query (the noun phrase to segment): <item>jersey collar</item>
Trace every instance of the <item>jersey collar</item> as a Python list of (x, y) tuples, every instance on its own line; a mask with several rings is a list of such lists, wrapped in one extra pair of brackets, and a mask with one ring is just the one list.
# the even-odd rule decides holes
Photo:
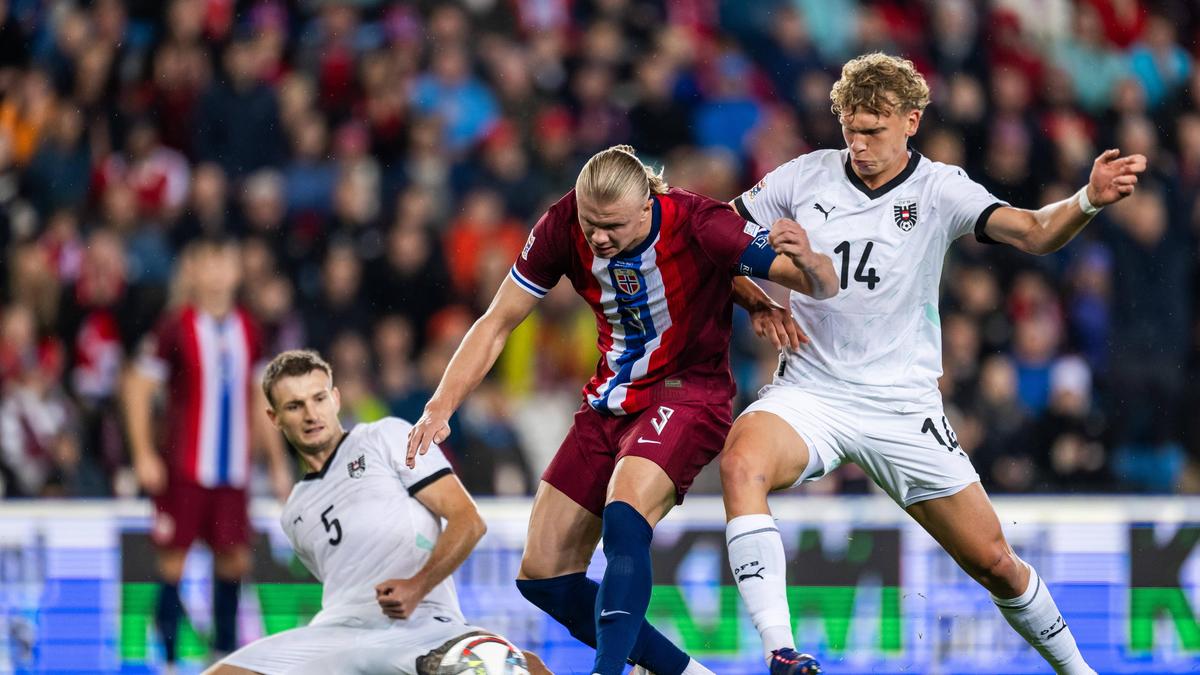
[(849, 153), (848, 152), (844, 165), (846, 175), (851, 184), (870, 199), (877, 199), (901, 184), (914, 173), (921, 159), (921, 154), (914, 149), (910, 149), (910, 155), (908, 163), (900, 173), (886, 183), (875, 189), (869, 188), (853, 170)]
[(350, 434), (350, 431), (344, 431), (337, 445), (332, 453), (328, 457), (319, 471), (306, 473), (301, 480), (304, 481), (322, 479), (326, 474), (341, 446)]
[(652, 220), (650, 232), (645, 239), (634, 248), (628, 251), (624, 251), (614, 256), (614, 258), (623, 259), (629, 259), (639, 257), (649, 248), (654, 245), (658, 237), (661, 225), (661, 208), (659, 202), (659, 195), (652, 195)]

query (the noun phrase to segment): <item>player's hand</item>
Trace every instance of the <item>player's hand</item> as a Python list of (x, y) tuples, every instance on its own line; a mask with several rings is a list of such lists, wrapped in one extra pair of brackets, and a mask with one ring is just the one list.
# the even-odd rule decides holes
[(522, 653), (526, 660), (527, 667), (529, 671), (530, 675), (554, 675), (536, 653), (524, 649)]
[(406, 463), (409, 468), (415, 468), (417, 454), (426, 455), (431, 443), (442, 443), (450, 434), (449, 421), (451, 413), (432, 409), (427, 405), (422, 415), (413, 427), (409, 433)]
[(749, 312), (752, 326), (755, 332), (759, 337), (770, 341), (777, 350), (781, 350), (786, 347), (794, 350), (799, 349), (802, 344), (807, 344), (810, 340), (800, 327), (789, 310), (772, 300), (767, 300)]
[(1133, 193), (1138, 180), (1138, 175), (1147, 168), (1147, 159), (1144, 155), (1136, 154), (1125, 157), (1119, 157), (1120, 153), (1119, 149), (1107, 149), (1095, 159), (1087, 188), (1087, 196), (1092, 205), (1100, 207), (1114, 203)]
[(806, 231), (799, 223), (791, 219), (780, 218), (772, 226), (768, 241), (777, 254), (789, 256), (797, 267), (806, 268), (814, 261), (815, 253), (812, 248)]
[(149, 453), (140, 457), (133, 462), (133, 467), (138, 483), (146, 493), (152, 496), (157, 496), (165, 490), (167, 478), (165, 465), (161, 458), (156, 454)]
[(376, 585), (376, 598), (384, 614), (391, 619), (408, 619), (428, 592), (424, 585), (413, 579), (390, 579)]

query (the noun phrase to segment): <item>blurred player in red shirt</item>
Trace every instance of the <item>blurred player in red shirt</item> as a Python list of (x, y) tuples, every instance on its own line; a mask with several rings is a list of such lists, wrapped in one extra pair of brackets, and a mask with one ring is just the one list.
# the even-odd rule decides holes
[[(535, 499), (518, 586), (524, 596), (568, 628), (575, 637), (598, 649), (593, 674), (618, 674), (630, 660), (659, 675), (709, 673), (644, 621), (651, 590), (650, 542), (654, 525), (682, 500), (698, 472), (717, 455), (731, 423), (731, 401), (735, 388), (729, 365), (733, 294), (777, 342), (800, 346), (794, 323), (779, 320), (775, 304), (750, 281), (734, 282), (737, 275), (766, 278), (818, 299), (837, 293), (837, 276), (829, 257), (812, 252), (803, 227), (782, 218), (770, 233), (739, 216), (728, 204), (667, 185), (660, 175), (641, 163), (629, 146), (615, 146), (593, 156), (581, 171), (574, 188), (542, 216), (487, 312), (472, 326), (410, 436), (409, 461), (449, 435), (448, 418), (491, 367), (510, 333), (564, 275), (595, 312), (601, 357), (572, 428), (544, 475)], [(608, 565), (601, 585), (586, 578), (584, 573), (601, 538)]]
[[(240, 580), (251, 566), (247, 497), (252, 437), (257, 436), (267, 450), (275, 492), (282, 500), (290, 490), (291, 478), (279, 437), (269, 429), (255, 377), (262, 356), (259, 333), (250, 316), (235, 304), (240, 278), (240, 253), (236, 242), (208, 237), (195, 242), (185, 251), (179, 272), (185, 303), (167, 313), (144, 341), (124, 384), (125, 415), (133, 463), (140, 486), (154, 498), (155, 510), (152, 538), (158, 549), (158, 566), (161, 582), (156, 617), (168, 664), (175, 662), (178, 626), (183, 609), (178, 590), (187, 551), (198, 536), (208, 544), (214, 555), (214, 652), (227, 653), (237, 648), (236, 619)], [(154, 400), (166, 385), (166, 423), (155, 432)]]

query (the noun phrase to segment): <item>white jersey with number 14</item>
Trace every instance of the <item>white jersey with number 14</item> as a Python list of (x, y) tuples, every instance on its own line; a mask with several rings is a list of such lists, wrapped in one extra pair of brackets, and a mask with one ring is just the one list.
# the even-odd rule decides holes
[(954, 240), (975, 230), (978, 237), (991, 211), (1005, 204), (972, 180), (959, 168), (931, 161), (912, 150), (906, 168), (892, 181), (871, 190), (850, 169), (847, 150), (822, 150), (803, 155), (775, 169), (736, 200), (740, 211), (767, 228), (780, 218), (793, 218), (805, 228), (815, 251), (830, 256), (841, 280), (839, 294), (823, 301), (793, 292), (789, 305), (812, 343), (783, 353), (775, 384), (826, 388), (855, 397), (868, 397), (902, 412), (938, 400), (937, 380), (941, 373), (941, 338), (938, 305), (939, 285), (946, 251)]

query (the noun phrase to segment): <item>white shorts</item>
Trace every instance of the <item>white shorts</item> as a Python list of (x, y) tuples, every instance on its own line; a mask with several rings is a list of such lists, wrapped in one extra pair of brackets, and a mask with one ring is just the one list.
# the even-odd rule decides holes
[(333, 673), (361, 674), (388, 673), (416, 675), (416, 659), (454, 638), (481, 629), (452, 619), (445, 621), (431, 617), (418, 623), (399, 622), (387, 627), (364, 627), (340, 624), (309, 625), (281, 632), (251, 643), (226, 657), (221, 662), (267, 675), (313, 675)]
[(902, 413), (868, 400), (853, 401), (816, 394), (794, 386), (769, 385), (760, 390), (760, 398), (741, 413), (769, 412), (789, 423), (810, 449), (809, 464), (793, 486), (819, 478), (846, 462), (858, 464), (869, 477), (903, 507), (923, 501), (955, 494), (980, 479), (967, 455), (961, 448), (939, 402), (927, 405), (923, 411)]

